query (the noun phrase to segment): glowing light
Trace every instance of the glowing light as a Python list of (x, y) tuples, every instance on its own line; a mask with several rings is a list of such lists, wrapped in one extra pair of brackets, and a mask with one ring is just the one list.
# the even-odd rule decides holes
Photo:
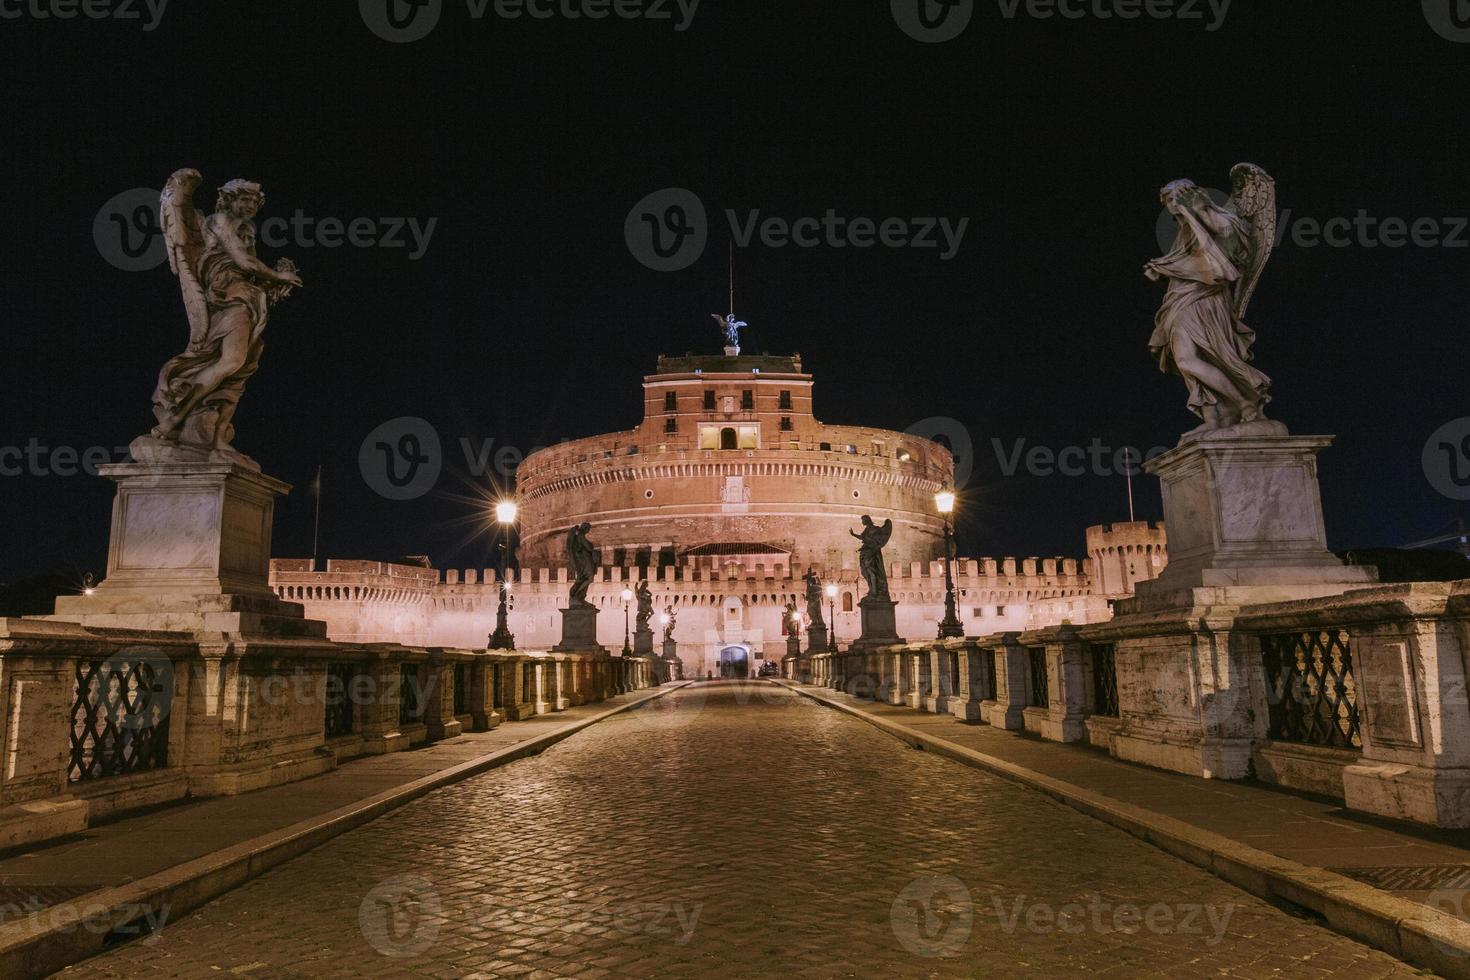
[(951, 514), (955, 509), (956, 495), (953, 491), (945, 490), (935, 494), (936, 508), (940, 514), (945, 515)]
[(621, 598), (624, 603), (628, 603), (633, 598), (633, 594), (631, 590), (627, 588), (624, 588), (621, 593)]
[(502, 524), (511, 524), (515, 522), (518, 516), (518, 507), (515, 502), (508, 500), (503, 500), (496, 503), (494, 508), (497, 521)]
[(835, 583), (826, 584), (825, 590), (826, 594), (829, 599), (836, 599), (838, 592), (838, 587)]
[(666, 614), (660, 614), (658, 620), (659, 624), (662, 626), (667, 626), (669, 622), (669, 616)]

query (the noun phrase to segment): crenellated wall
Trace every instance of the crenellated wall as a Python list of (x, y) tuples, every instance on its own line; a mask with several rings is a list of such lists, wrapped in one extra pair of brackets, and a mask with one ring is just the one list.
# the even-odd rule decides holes
[[(313, 573), (307, 560), (279, 559), (272, 562), (271, 585), (282, 599), (304, 604), (307, 617), (328, 623), (328, 637), (359, 642), (410, 642), (423, 645), (483, 648), (494, 628), (500, 588), (495, 570), (437, 570), (373, 562), (329, 560), (325, 571)], [(717, 670), (719, 650), (735, 645), (747, 647), (753, 660), (779, 660), (787, 651), (782, 613), (791, 601), (805, 614), (804, 566), (758, 563), (714, 567), (700, 558), (690, 558), (681, 566), (647, 570), (656, 615), (673, 606), (677, 616), (674, 636), (688, 673), (702, 675)], [(1090, 601), (1090, 563), (1064, 558), (959, 559), (954, 566), (958, 610), (969, 634), (1024, 629), (1033, 624), (1037, 607), (1048, 608), (1062, 621), (1091, 622), (1109, 614), (1105, 603)], [(567, 605), (570, 585), (566, 567), (524, 568), (511, 574), (513, 608), (508, 619), (520, 649), (546, 650), (560, 641), (560, 610)], [(890, 592), (898, 604), (899, 633), (919, 640), (933, 635), (944, 611), (945, 583), (942, 561), (894, 563), (890, 570)], [(624, 589), (631, 589), (641, 577), (638, 567), (600, 567), (588, 597), (599, 609), (598, 641), (618, 651), (624, 644)], [(844, 570), (832, 578), (840, 587), (836, 602), (824, 606), (824, 618), (834, 619), (838, 641), (854, 640), (860, 632), (858, 601), (866, 592), (855, 570)], [(628, 622), (633, 622), (637, 606), (628, 603)]]

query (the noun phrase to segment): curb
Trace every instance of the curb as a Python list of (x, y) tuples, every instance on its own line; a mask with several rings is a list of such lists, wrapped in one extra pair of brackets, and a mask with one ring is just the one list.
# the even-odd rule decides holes
[(1328, 928), (1381, 950), (1401, 960), (1451, 978), (1470, 978), (1470, 923), (1337, 874), (1291, 861), (1186, 823), (921, 732), (899, 722), (878, 717), (807, 688), (781, 680), (777, 683), (814, 701), (859, 718), (910, 745), (990, 773), (1035, 790), (1086, 815), (1124, 831), (1268, 901), (1284, 901), (1319, 914)]
[[(146, 931), (143, 922), (178, 918), (275, 867), (433, 791), (543, 751), (561, 741), (605, 719), (643, 705), (692, 683), (687, 681), (675, 686), (661, 687), (627, 703), (338, 808), (180, 864), (129, 883), (92, 892), (45, 909), (0, 929), (0, 978), (41, 978), (98, 954)], [(98, 924), (82, 929), (82, 922)]]

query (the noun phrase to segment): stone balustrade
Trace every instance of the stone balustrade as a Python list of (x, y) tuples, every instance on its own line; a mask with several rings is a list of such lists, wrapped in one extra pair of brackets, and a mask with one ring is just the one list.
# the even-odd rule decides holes
[[(1205, 777), (1247, 778), (1338, 797), (1354, 810), (1444, 827), (1470, 827), (1470, 581), (1396, 585), (1353, 590), (1331, 597), (1217, 609), (1203, 620), (1183, 625), (1163, 616), (1076, 627), (1070, 626), (787, 658), (784, 676), (852, 694), (1062, 742), (1091, 744), (1120, 757)], [(1232, 752), (1247, 761), (1237, 773), (1210, 768)]]
[(0, 849), (79, 832), (98, 818), (189, 797), (230, 795), (317, 775), (350, 758), (401, 750), (645, 688), (655, 683), (648, 659), (331, 642), (317, 638), (284, 638), (270, 644), (242, 644), (201, 634), (94, 628), (58, 621), (0, 618), (0, 695), (7, 724), (0, 735)]

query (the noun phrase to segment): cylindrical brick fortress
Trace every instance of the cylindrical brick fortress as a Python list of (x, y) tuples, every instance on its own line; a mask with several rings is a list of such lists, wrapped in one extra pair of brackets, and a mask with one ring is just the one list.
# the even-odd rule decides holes
[(661, 566), (708, 558), (713, 566), (737, 556), (765, 556), (765, 564), (818, 565), (827, 570), (855, 566), (857, 542), (849, 534), (867, 513), (879, 524), (892, 518), (895, 533), (884, 555), (889, 562), (929, 561), (943, 554), (943, 519), (936, 513), (934, 494), (953, 483), (953, 460), (949, 450), (926, 439), (888, 430), (822, 424), (812, 415), (812, 375), (803, 373), (799, 356), (660, 356), (655, 374), (644, 378), (644, 420), (636, 429), (567, 442), (532, 454), (520, 466), (517, 478), (522, 530), (521, 563), (536, 566), (565, 564), (565, 533), (582, 521), (592, 524), (591, 540), (602, 549), (603, 564)]

